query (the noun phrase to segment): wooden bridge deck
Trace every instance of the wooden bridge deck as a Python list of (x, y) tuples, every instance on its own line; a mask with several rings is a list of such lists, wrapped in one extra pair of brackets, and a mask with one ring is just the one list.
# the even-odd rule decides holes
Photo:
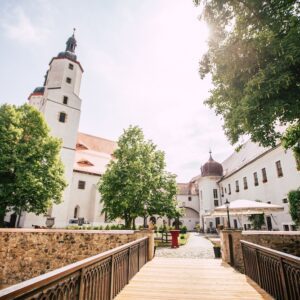
[(229, 266), (225, 264), (220, 260), (210, 259), (193, 259), (171, 258), (164, 258), (156, 257), (144, 266), (140, 271), (120, 293), (115, 300), (148, 300), (165, 299), (172, 300), (179, 299), (183, 300), (206, 299), (226, 299), (230, 300), (239, 299), (255, 300), (262, 299), (273, 299), (255, 283)]

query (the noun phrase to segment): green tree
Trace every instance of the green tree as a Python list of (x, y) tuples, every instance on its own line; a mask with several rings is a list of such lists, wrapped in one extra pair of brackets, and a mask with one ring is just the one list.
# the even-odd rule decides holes
[(0, 211), (0, 227), (3, 227), (5, 214), (9, 211), (15, 212), (19, 215), (23, 212), (32, 212), (36, 214), (40, 214), (45, 213), (52, 203), (59, 203), (61, 200), (62, 193), (66, 185), (64, 178), (64, 172), (63, 165), (60, 160), (60, 156), (61, 142), (56, 138), (50, 136), (49, 129), (40, 112), (28, 104), (18, 107), (11, 105), (5, 104), (0, 107)]
[(264, 214), (253, 214), (249, 216), (248, 219), (251, 223), (253, 227), (253, 229), (258, 230), (260, 230), (263, 225), (265, 225), (265, 223)]
[(288, 194), (289, 205), (289, 209), (291, 216), (292, 219), (299, 228), (300, 224), (300, 187), (299, 189), (291, 191)]
[[(270, 1), (250, 0), (223, 0), (194, 0), (195, 4), (203, 6), (201, 17), (208, 23), (211, 33), (208, 43), (208, 50), (203, 57), (200, 63), (200, 74), (203, 79), (210, 72), (214, 86), (211, 96), (206, 102), (219, 115), (223, 116), (225, 132), (231, 143), (237, 143), (242, 135), (250, 135), (252, 140), (266, 146), (275, 145), (277, 139), (284, 137), (284, 147), (292, 148), (299, 162), (300, 158), (300, 45), (300, 2), (296, 0), (274, 0)], [(292, 126), (286, 136), (278, 130), (277, 124)]]
[(115, 160), (111, 161), (105, 173), (100, 180), (99, 185), (99, 191), (101, 195), (101, 201), (103, 204), (103, 213), (105, 213), (109, 220), (113, 220), (117, 218), (122, 218), (125, 222), (125, 228), (135, 227), (135, 219), (138, 217), (145, 217), (155, 215), (172, 217), (175, 213), (176, 208), (175, 203), (175, 197), (177, 190), (175, 176), (165, 171), (165, 162), (164, 153), (156, 148), (156, 146), (150, 141), (145, 141), (142, 130), (138, 127), (130, 126), (118, 140), (118, 147), (114, 154)]

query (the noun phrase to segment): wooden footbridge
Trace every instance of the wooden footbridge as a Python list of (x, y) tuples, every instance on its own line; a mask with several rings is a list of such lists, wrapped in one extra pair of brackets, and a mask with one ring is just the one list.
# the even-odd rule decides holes
[[(275, 299), (294, 300), (300, 299), (300, 259), (286, 254), (243, 241), (243, 254), (245, 261), (245, 269), (247, 276), (235, 271), (232, 267), (218, 259), (172, 258), (156, 257), (151, 260), (153, 256), (153, 241), (148, 236), (135, 241), (64, 267), (4, 289), (0, 291), (0, 300), (15, 299), (23, 300), (27, 299), (44, 300), (107, 300), (115, 299), (120, 300), (167, 300), (186, 299), (190, 300), (201, 299), (227, 300), (242, 299), (273, 299), (266, 291), (273, 295)], [(259, 287), (250, 277), (262, 286), (264, 290)]]
[(245, 299), (249, 300), (268, 299), (273, 299), (255, 283), (244, 275), (236, 271), (227, 264), (223, 264), (221, 260), (209, 259), (164, 258), (157, 257), (145, 265), (141, 270), (121, 292), (116, 298), (116, 300), (154, 300), (169, 299), (167, 300), (187, 299), (191, 300), (198, 299), (220, 299), (224, 300)]

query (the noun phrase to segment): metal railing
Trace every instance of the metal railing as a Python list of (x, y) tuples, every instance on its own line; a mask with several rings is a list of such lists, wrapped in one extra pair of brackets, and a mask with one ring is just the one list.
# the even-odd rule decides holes
[(15, 285), (7, 288), (0, 291), (0, 299), (45, 300), (102, 300), (112, 300), (148, 260), (148, 236), (140, 239), (80, 261), (66, 266)]
[(292, 300), (296, 300), (300, 299), (300, 258), (295, 256), (274, 250), (255, 244), (241, 240), (242, 251), (244, 260), (245, 274), (257, 283), (272, 296), (276, 299)]

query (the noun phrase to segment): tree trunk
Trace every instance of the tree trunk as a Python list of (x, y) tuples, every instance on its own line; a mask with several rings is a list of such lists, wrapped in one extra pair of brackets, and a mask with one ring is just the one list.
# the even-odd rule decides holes
[(127, 229), (131, 229), (132, 218), (125, 216), (124, 220), (125, 218), (125, 228)]
[(132, 229), (135, 230), (136, 230), (136, 226), (135, 222), (136, 218), (133, 218), (132, 223)]
[(4, 220), (6, 213), (6, 207), (0, 207), (0, 228), (4, 227)]
[(20, 225), (20, 221), (22, 213), (22, 209), (21, 208), (18, 214), (18, 217), (16, 225), (16, 229), (17, 228), (21, 227), (18, 225)]

